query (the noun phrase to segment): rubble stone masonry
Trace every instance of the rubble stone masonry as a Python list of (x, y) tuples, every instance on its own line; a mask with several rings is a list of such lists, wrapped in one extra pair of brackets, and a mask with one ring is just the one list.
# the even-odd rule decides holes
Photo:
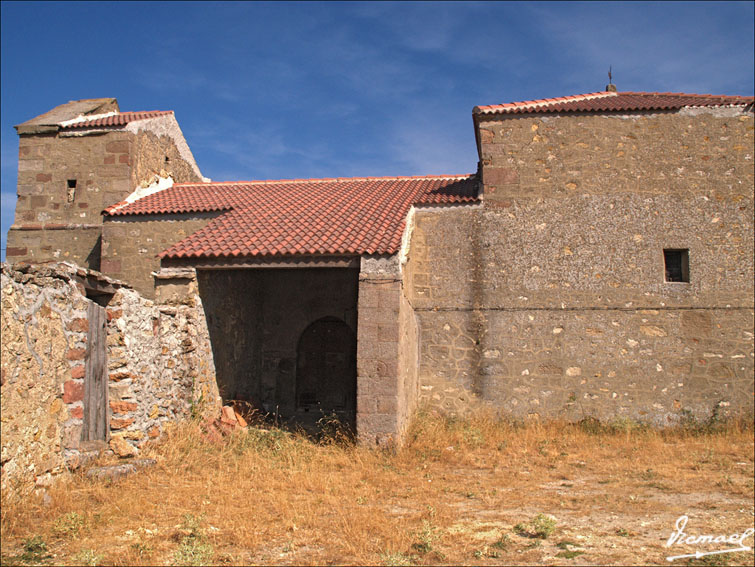
[(53, 476), (80, 465), (94, 449), (109, 449), (122, 456), (135, 455), (146, 441), (159, 438), (167, 425), (195, 412), (211, 414), (219, 408), (211, 347), (201, 304), (197, 301), (171, 305), (156, 305), (126, 287), (119, 286), (107, 305), (108, 437), (98, 445), (81, 441), (88, 331), (87, 308), (90, 303), (78, 277), (94, 274), (67, 264), (19, 265), (15, 268), (2, 264), (2, 315), (0, 352), (2, 360), (2, 488), (22, 493), (30, 488), (47, 486)]
[(180, 240), (188, 236), (207, 225), (219, 213), (197, 213), (180, 215), (142, 215), (130, 217), (107, 217), (103, 224), (102, 271), (115, 278), (127, 281), (143, 296), (151, 299), (155, 298), (155, 282), (151, 273), (159, 271), (161, 263), (158, 254)]
[[(688, 416), (700, 419), (733, 414), (753, 415), (753, 113), (725, 110), (615, 116), (585, 115), (479, 119), (484, 208), (417, 210), (403, 279), (407, 296), (418, 318), (420, 338), (420, 401), (459, 414), (481, 402), (511, 416), (618, 419), (628, 418), (668, 424)], [(689, 249), (689, 283), (665, 282), (663, 249)]]

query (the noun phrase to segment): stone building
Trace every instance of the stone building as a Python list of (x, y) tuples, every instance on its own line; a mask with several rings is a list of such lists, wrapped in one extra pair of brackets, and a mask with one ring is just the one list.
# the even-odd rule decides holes
[(479, 159), (476, 174), (414, 177), (312, 179), (217, 183), (203, 179), (171, 113), (119, 113), (114, 99), (71, 102), (20, 126), (19, 203), (7, 244), (9, 261), (70, 260), (127, 283), (159, 304), (195, 303), (204, 314), (212, 348), (217, 386), (223, 399), (246, 399), (267, 411), (307, 421), (333, 410), (354, 423), (361, 440), (370, 443), (400, 439), (418, 403), (460, 414), (479, 404), (516, 418), (629, 419), (668, 425), (684, 418), (753, 413), (753, 97), (605, 91), (583, 95), (479, 107), (472, 112)]
[(6, 255), (9, 261), (38, 262), (48, 260), (70, 261), (87, 268), (101, 270), (102, 221), (101, 210), (150, 185), (162, 176), (186, 182), (203, 180), (192, 154), (171, 111), (120, 112), (116, 98), (104, 98), (68, 102), (16, 127), (19, 138), (18, 192), (14, 224), (9, 230)]

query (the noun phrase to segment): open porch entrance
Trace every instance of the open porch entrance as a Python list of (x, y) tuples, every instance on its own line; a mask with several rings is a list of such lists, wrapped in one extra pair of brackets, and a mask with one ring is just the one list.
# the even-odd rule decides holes
[(197, 269), (197, 278), (211, 339), (218, 385), (224, 404), (234, 400), (247, 402), (260, 412), (289, 425), (297, 425), (313, 430), (320, 419), (335, 414), (342, 423), (355, 430), (357, 386), (357, 310), (359, 270), (358, 266), (293, 268), (279, 267)]

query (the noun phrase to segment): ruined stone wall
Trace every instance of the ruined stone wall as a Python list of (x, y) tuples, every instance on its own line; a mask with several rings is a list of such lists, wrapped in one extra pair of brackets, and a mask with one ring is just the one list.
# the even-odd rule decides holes
[[(404, 278), (408, 297), (419, 319), (421, 400), (451, 412), (461, 412), (481, 401), (514, 416), (628, 418), (668, 423), (689, 415), (703, 420), (714, 414), (753, 413), (753, 115), (727, 111), (614, 117), (594, 116), (530, 117), (482, 121), (481, 130), (485, 208), (417, 211)], [(665, 282), (663, 249), (689, 249), (689, 283)]]
[(66, 425), (76, 419), (76, 407), (68, 404), (76, 380), (84, 377), (79, 371), (80, 354), (85, 348), (86, 331), (80, 315), (86, 312), (86, 299), (71, 282), (55, 277), (33, 276), (11, 271), (3, 264), (0, 285), (2, 292), (0, 347), (1, 364), (2, 446), (0, 461), (2, 468), (2, 489), (27, 488), (48, 482), (51, 475), (65, 471), (63, 450)]
[[(135, 290), (121, 289), (107, 305), (108, 322), (108, 367), (110, 383), (110, 427), (113, 438), (121, 438), (137, 449), (146, 441), (160, 437), (165, 425), (192, 416), (214, 416), (220, 404), (216, 382), (212, 352), (202, 304), (197, 296), (192, 296), (192, 300), (173, 305), (156, 305), (142, 297)], [(120, 442), (120, 451), (131, 452), (130, 448)]]
[(197, 214), (126, 217), (106, 217), (103, 227), (102, 271), (111, 277), (125, 281), (145, 297), (152, 299), (155, 295), (155, 283), (152, 273), (160, 268), (160, 260), (157, 255), (175, 243), (207, 225), (218, 213), (195, 213)]
[[(20, 266), (18, 270), (2, 264), (2, 319), (0, 351), (2, 358), (2, 488), (22, 492), (35, 486), (47, 486), (53, 476), (80, 465), (98, 444), (81, 442), (88, 330), (87, 310), (89, 303), (78, 277), (88, 273), (71, 265)], [(146, 440), (158, 438), (167, 424), (189, 416), (192, 411), (213, 413), (218, 403), (211, 349), (200, 303), (157, 306), (132, 290), (120, 287), (107, 305), (107, 351), (109, 386), (109, 437), (107, 447), (122, 456), (135, 455)]]

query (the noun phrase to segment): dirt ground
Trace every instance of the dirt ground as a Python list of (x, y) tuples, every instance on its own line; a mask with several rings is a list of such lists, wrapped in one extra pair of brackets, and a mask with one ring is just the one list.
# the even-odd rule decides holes
[[(753, 528), (754, 447), (752, 425), (703, 430), (657, 431), (627, 426), (611, 428), (560, 424), (513, 426), (482, 417), (464, 421), (425, 416), (416, 423), (405, 447), (396, 453), (335, 443), (319, 443), (277, 430), (253, 428), (214, 444), (203, 439), (197, 425), (177, 428), (167, 441), (144, 452), (157, 458), (157, 465), (116, 481), (96, 481), (79, 474), (43, 493), (19, 501), (3, 494), (2, 525), (2, 561), (4, 565), (264, 564), (277, 565), (324, 564), (430, 565), (439, 564), (492, 565), (754, 565), (753, 550), (691, 557), (666, 558), (740, 547), (720, 540)], [(666, 546), (682, 515), (687, 517), (682, 542)], [(752, 549), (752, 532), (741, 543)], [(708, 535), (719, 542), (688, 539)]]

